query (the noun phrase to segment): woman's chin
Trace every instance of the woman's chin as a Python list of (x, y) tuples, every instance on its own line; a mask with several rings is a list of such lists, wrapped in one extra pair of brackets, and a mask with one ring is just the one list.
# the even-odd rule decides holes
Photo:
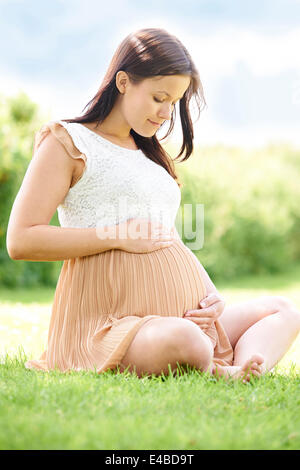
[(156, 134), (157, 130), (151, 132), (147, 131), (138, 131), (133, 128), (131, 128), (135, 131), (134, 132), (143, 137), (149, 138), (154, 136)]

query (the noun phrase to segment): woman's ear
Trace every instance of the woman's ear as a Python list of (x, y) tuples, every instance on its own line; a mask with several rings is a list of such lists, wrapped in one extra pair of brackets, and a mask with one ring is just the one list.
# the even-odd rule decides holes
[(120, 93), (123, 94), (124, 94), (126, 89), (126, 85), (128, 81), (128, 75), (123, 71), (119, 71), (116, 75), (116, 86)]

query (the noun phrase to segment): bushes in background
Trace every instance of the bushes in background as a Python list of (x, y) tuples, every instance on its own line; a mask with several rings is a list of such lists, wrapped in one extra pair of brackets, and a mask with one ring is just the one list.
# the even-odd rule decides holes
[[(214, 279), (229, 279), (248, 274), (257, 274), (283, 272), (300, 261), (300, 187), (299, 183), (300, 165), (300, 152), (287, 146), (278, 145), (252, 151), (218, 146), (196, 150), (195, 154), (182, 164), (177, 165), (177, 171), (184, 185), (182, 192), (182, 208), (185, 203), (204, 204), (204, 241), (203, 248), (194, 253)], [(193, 219), (193, 228), (197, 224)]]

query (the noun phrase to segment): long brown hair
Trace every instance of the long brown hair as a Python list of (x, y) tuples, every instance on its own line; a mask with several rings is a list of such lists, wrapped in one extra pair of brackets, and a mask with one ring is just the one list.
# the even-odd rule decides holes
[[(180, 162), (187, 160), (193, 151), (193, 141), (194, 135), (193, 126), (189, 109), (189, 102), (193, 96), (196, 101), (199, 113), (197, 120), (200, 116), (202, 104), (206, 105), (199, 74), (186, 48), (175, 36), (170, 34), (165, 29), (151, 28), (145, 28), (130, 34), (121, 42), (113, 56), (110, 64), (98, 91), (92, 99), (83, 109), (89, 108), (84, 115), (73, 119), (65, 119), (61, 121), (72, 123), (84, 123), (95, 122), (101, 123), (111, 111), (118, 95), (119, 91), (116, 86), (116, 74), (121, 70), (126, 72), (132, 82), (136, 84), (147, 78), (155, 76), (178, 75), (188, 75), (192, 78), (190, 84), (179, 103), (180, 115), (183, 137), (183, 142), (179, 154), (175, 157), (175, 161), (185, 152), (185, 156)], [(156, 135), (145, 137), (140, 135), (131, 128), (130, 132), (138, 148), (142, 150), (147, 157), (166, 169), (174, 179), (178, 180), (172, 159), (160, 144)], [(176, 106), (174, 106), (168, 131), (163, 138), (164, 139), (172, 132), (176, 116)], [(178, 185), (182, 186), (180, 182), (176, 181)]]

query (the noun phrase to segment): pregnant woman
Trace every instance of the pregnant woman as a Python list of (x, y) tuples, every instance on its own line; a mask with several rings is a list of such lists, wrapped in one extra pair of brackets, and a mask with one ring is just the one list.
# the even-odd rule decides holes
[[(205, 102), (199, 75), (187, 50), (177, 38), (161, 29), (147, 28), (127, 36), (116, 51), (102, 83), (84, 115), (76, 118), (48, 122), (36, 133), (33, 156), (12, 209), (7, 234), (7, 249), (12, 259), (39, 261), (64, 260), (55, 293), (46, 349), (39, 359), (28, 361), (25, 367), (38, 370), (96, 370), (99, 374), (111, 368), (136, 372), (138, 376), (174, 372), (178, 365), (196, 367), (201, 370), (246, 381), (271, 369), (287, 351), (299, 332), (299, 312), (289, 300), (279, 296), (265, 297), (227, 307), (198, 259), (182, 242), (174, 226), (181, 199), (180, 184), (177, 180), (173, 161), (160, 144), (155, 134), (161, 125), (171, 119), (169, 134), (174, 125), (175, 103), (179, 101), (180, 116), (183, 134), (183, 143), (179, 157), (185, 152), (184, 161), (193, 153), (193, 130), (189, 109), (190, 99), (195, 96), (199, 111), (201, 102)], [(57, 209), (61, 227), (48, 225)]]

